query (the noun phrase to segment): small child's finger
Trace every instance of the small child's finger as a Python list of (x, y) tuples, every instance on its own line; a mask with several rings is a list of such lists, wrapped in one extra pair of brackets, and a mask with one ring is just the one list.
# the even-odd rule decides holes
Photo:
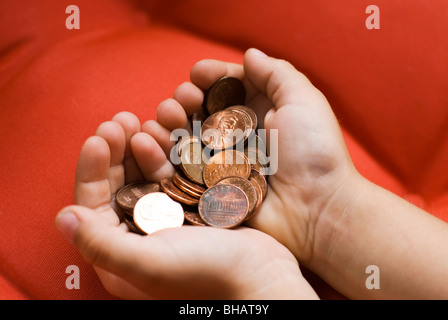
[(106, 141), (102, 138), (98, 136), (92, 136), (86, 140), (81, 150), (77, 165), (75, 180), (75, 204), (81, 205), (93, 209), (104, 205), (109, 204), (111, 192), (109, 181), (110, 155), (110, 150)]
[(125, 154), (126, 143), (126, 139), (124, 131), (121, 125), (116, 122), (112, 121), (108, 121), (103, 123), (97, 128), (96, 132), (96, 136), (102, 137), (109, 145), (110, 153), (109, 184), (110, 183), (111, 194), (115, 193), (117, 190), (123, 186), (125, 179), (125, 175), (123, 162)]
[(244, 71), (242, 66), (238, 64), (225, 62), (217, 60), (210, 59), (206, 59), (198, 62), (193, 66), (190, 72), (190, 78), (193, 84), (205, 91), (207, 90), (219, 79), (226, 76), (235, 77), (243, 81), (244, 79)]
[[(184, 109), (187, 116), (191, 116), (195, 112), (200, 109), (202, 105), (204, 97), (203, 91), (191, 82), (185, 82), (177, 87), (173, 95), (173, 97)], [(185, 126), (180, 127), (184, 128)]]
[(162, 101), (159, 105), (157, 109), (157, 122), (161, 125), (167, 129), (171, 131), (180, 128), (185, 128), (188, 121), (186, 111), (183, 106), (177, 100), (173, 99), (169, 99)]
[(173, 176), (175, 170), (165, 153), (157, 141), (150, 135), (144, 132), (141, 132), (134, 135), (131, 139), (131, 147), (138, 165), (146, 180), (151, 181), (159, 181), (164, 178), (168, 178)]
[(130, 147), (130, 140), (133, 135), (141, 131), (141, 127), (140, 122), (138, 118), (133, 114), (129, 112), (120, 112), (114, 116), (112, 120), (120, 124), (123, 128), (125, 133), (126, 141), (125, 156), (123, 161), (125, 172), (125, 183), (142, 180), (143, 176), (135, 160)]
[(170, 141), (171, 131), (166, 128), (156, 121), (154, 120), (149, 120), (143, 124), (142, 128), (142, 132), (144, 132), (151, 136), (157, 142), (164, 152), (167, 158), (168, 156), (169, 158), (171, 150), (175, 143), (175, 141)]

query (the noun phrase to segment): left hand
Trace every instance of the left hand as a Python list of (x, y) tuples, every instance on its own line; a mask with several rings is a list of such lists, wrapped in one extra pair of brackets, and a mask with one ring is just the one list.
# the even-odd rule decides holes
[(86, 140), (78, 160), (75, 189), (75, 205), (62, 209), (55, 220), (56, 226), (77, 248), (85, 259), (93, 265), (104, 286), (112, 295), (127, 299), (317, 299), (317, 295), (302, 275), (295, 257), (281, 244), (269, 236), (259, 231), (243, 227), (231, 230), (208, 227), (187, 226), (162, 230), (146, 236), (130, 233), (110, 205), (111, 196), (126, 183), (139, 180), (158, 181), (163, 178), (172, 176), (174, 169), (159, 144), (149, 135), (142, 131), (138, 119), (130, 113), (120, 113), (111, 120), (100, 125), (95, 135)]

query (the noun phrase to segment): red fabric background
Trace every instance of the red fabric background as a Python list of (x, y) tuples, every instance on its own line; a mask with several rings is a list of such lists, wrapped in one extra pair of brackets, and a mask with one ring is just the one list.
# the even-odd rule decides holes
[[(448, 43), (445, 35), (448, 25), (448, 3), (442, 0), (374, 1), (381, 8), (381, 30), (368, 31), (364, 25), (368, 2), (356, 0), (274, 1), (141, 1), (137, 2), (104, 0), (87, 1), (25, 0), (13, 2), (4, 0), (0, 2), (0, 153), (0, 299), (106, 299), (113, 298), (104, 290), (92, 269), (54, 228), (54, 215), (64, 206), (72, 203), (74, 175), (78, 153), (84, 140), (95, 132), (97, 125), (123, 110), (134, 112), (142, 121), (153, 118), (159, 102), (171, 96), (177, 85), (188, 80), (190, 67), (202, 58), (215, 58), (241, 63), (244, 49), (253, 46), (290, 61), (307, 74), (329, 99), (343, 128), (349, 149), (356, 166), (366, 177), (448, 221), (448, 93), (446, 85)], [(81, 30), (65, 29), (65, 7), (77, 4), (81, 12)], [(81, 290), (67, 290), (65, 268), (70, 265), (80, 266)], [(338, 297), (310, 274), (323, 297)]]

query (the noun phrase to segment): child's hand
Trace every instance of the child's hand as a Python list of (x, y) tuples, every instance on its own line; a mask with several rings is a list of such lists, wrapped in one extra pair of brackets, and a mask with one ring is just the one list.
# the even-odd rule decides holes
[[(243, 80), (247, 94), (246, 105), (253, 107), (258, 115), (261, 126), (268, 130), (278, 129), (278, 154), (270, 154), (271, 160), (278, 161), (278, 171), (269, 178), (270, 189), (260, 211), (248, 224), (274, 237), (292, 251), (299, 261), (349, 298), (444, 299), (448, 296), (448, 256), (443, 244), (448, 242), (448, 224), (436, 218), (362, 177), (356, 170), (351, 160), (336, 119), (325, 97), (299, 72), (290, 63), (267, 56), (257, 50), (251, 49), (246, 52), (243, 66), (214, 60), (205, 60), (198, 63), (191, 69), (191, 82), (180, 85), (174, 93), (174, 99), (167, 100), (159, 105), (157, 122), (151, 121), (145, 124), (146, 132), (152, 135), (166, 153), (174, 143), (169, 141), (169, 131), (179, 127), (188, 127), (187, 116), (200, 108), (206, 90), (222, 76), (233, 76)], [(381, 270), (381, 289), (372, 290), (367, 283), (366, 270), (373, 265)]]
[(332, 204), (333, 197), (357, 175), (349, 156), (339, 126), (325, 97), (300, 73), (290, 64), (284, 61), (257, 54), (258, 50), (250, 49), (245, 55), (244, 66), (213, 60), (200, 61), (191, 70), (191, 82), (180, 85), (174, 93), (174, 99), (168, 99), (160, 104), (157, 114), (157, 122), (149, 121), (143, 127), (156, 140), (168, 156), (174, 142), (169, 141), (169, 132), (175, 129), (189, 127), (186, 118), (201, 107), (205, 91), (218, 79), (225, 76), (237, 77), (243, 81), (247, 92), (246, 105), (252, 107), (257, 113), (260, 126), (266, 129), (269, 144), (269, 130), (278, 129), (278, 154), (270, 154), (271, 162), (278, 161), (278, 171), (269, 178), (270, 189), (260, 211), (248, 224), (253, 227), (269, 234), (287, 246), (301, 262), (308, 263), (313, 257), (315, 241), (320, 235), (331, 236), (326, 228), (317, 228), (318, 222)]
[(113, 120), (100, 125), (95, 135), (85, 142), (80, 155), (76, 174), (75, 201), (77, 205), (63, 209), (56, 219), (56, 227), (75, 245), (86, 260), (92, 264), (106, 289), (114, 295), (129, 299), (151, 298), (158, 299), (289, 299), (313, 299), (317, 297), (313, 290), (301, 275), (296, 259), (286, 248), (269, 236), (261, 232), (243, 227), (233, 230), (227, 230), (209, 227), (186, 226), (162, 230), (147, 236), (130, 233), (110, 205), (111, 195), (126, 183), (143, 179), (154, 181), (171, 176), (174, 170), (161, 148), (151, 136), (141, 130), (139, 121), (133, 114), (119, 113)]

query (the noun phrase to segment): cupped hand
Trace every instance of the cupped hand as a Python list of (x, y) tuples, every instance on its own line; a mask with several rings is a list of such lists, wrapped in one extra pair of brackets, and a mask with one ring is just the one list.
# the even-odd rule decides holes
[(146, 236), (131, 233), (111, 206), (111, 197), (124, 184), (139, 180), (158, 181), (163, 178), (172, 176), (174, 170), (163, 149), (164, 145), (159, 143), (147, 132), (155, 129), (165, 134), (167, 129), (158, 126), (148, 130), (149, 122), (141, 128), (139, 120), (133, 115), (125, 112), (116, 115), (113, 119), (100, 125), (95, 135), (87, 139), (81, 151), (76, 172), (75, 205), (64, 208), (58, 215), (55, 222), (57, 228), (74, 244), (86, 261), (92, 264), (106, 289), (112, 294), (125, 299), (215, 299), (313, 299), (318, 297), (302, 276), (296, 259), (285, 247), (271, 237), (259, 231), (244, 227), (228, 230), (209, 227), (187, 226), (162, 230)]
[[(328, 102), (321, 92), (315, 88), (305, 76), (299, 72), (288, 62), (270, 57), (255, 49), (250, 49), (245, 53), (243, 65), (214, 60), (203, 60), (194, 65), (190, 73), (191, 82), (182, 83), (175, 91), (173, 98), (165, 100), (158, 106), (157, 121), (149, 121), (143, 125), (144, 130), (154, 138), (168, 156), (174, 142), (169, 139), (170, 132), (177, 128), (190, 128), (188, 117), (201, 108), (205, 93), (220, 77), (231, 76), (236, 77), (243, 81), (246, 91), (246, 105), (254, 109), (258, 116), (260, 128), (266, 129), (268, 150), (279, 151), (270, 153), (270, 161), (275, 174), (269, 176), (269, 192), (258, 214), (246, 224), (272, 236), (291, 250), (301, 263), (309, 264), (313, 258), (319, 236), (331, 237), (327, 221), (334, 206), (339, 206), (358, 175), (352, 163), (337, 121)], [(278, 139), (271, 139), (273, 130), (276, 130)]]

